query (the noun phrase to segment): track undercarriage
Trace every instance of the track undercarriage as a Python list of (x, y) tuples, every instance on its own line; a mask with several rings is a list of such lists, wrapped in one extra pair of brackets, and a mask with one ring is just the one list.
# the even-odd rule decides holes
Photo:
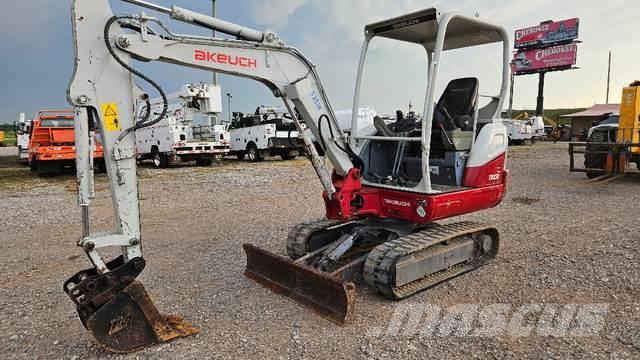
[(470, 222), (462, 222), (444, 225), (435, 224), (419, 225), (393, 220), (366, 219), (345, 223), (329, 220), (309, 222), (298, 225), (291, 230), (287, 239), (287, 253), (292, 260), (272, 254), (248, 244), (243, 245), (247, 256), (247, 266), (245, 275), (275, 292), (298, 302), (337, 324), (348, 322), (352, 316), (355, 297), (355, 283), (362, 281), (392, 299), (402, 299), (481, 266), (495, 257), (499, 246), (499, 232), (494, 228)]

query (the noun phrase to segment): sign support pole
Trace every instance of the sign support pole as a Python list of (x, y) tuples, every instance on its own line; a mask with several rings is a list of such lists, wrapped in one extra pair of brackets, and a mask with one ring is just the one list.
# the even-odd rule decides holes
[(544, 90), (545, 76), (546, 72), (540, 72), (539, 74), (538, 95), (537, 99), (536, 116), (540, 116), (541, 117), (543, 116), (544, 102)]
[(608, 66), (607, 86), (606, 100), (606, 104), (609, 104), (610, 84), (611, 74), (611, 65), (612, 55), (611, 51), (609, 51)]
[(513, 99), (514, 91), (515, 73), (514, 69), (515, 65), (513, 59), (510, 64), (511, 68), (510, 77), (510, 85), (509, 104), (508, 115), (509, 119), (513, 119)]

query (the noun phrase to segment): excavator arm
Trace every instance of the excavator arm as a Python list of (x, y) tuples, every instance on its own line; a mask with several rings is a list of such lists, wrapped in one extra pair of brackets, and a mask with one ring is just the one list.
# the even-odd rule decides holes
[[(82, 209), (83, 231), (78, 244), (87, 254), (93, 267), (78, 273), (65, 282), (64, 289), (75, 303), (82, 322), (100, 344), (111, 351), (122, 352), (134, 351), (152, 344), (195, 333), (196, 329), (176, 316), (161, 316), (136, 278), (145, 265), (142, 255), (138, 190), (136, 170), (135, 130), (159, 121), (166, 114), (166, 95), (158, 84), (133, 67), (132, 60), (144, 62), (157, 61), (253, 79), (264, 84), (283, 101), (304, 140), (306, 151), (325, 190), (325, 197), (343, 211), (345, 217), (349, 217), (350, 197), (342, 191), (353, 191), (354, 186), (337, 191), (332, 182), (332, 174), (318, 154), (311, 136), (321, 145), (338, 178), (351, 179), (350, 184), (359, 184), (358, 158), (349, 147), (346, 137), (340, 128), (314, 65), (295, 49), (286, 45), (274, 32), (260, 32), (176, 7), (167, 8), (137, 0), (125, 1), (168, 14), (174, 19), (237, 36), (235, 40), (176, 34), (157, 19), (143, 14), (114, 16), (108, 0), (73, 0), (72, 16), (75, 60), (74, 73), (68, 89), (68, 101), (75, 107), (78, 192), (78, 202)], [(115, 215), (115, 229), (106, 233), (91, 233), (89, 207), (93, 193), (92, 152), (91, 133), (99, 131), (104, 153)], [(137, 102), (149, 104), (149, 96), (136, 85), (135, 79), (147, 82), (159, 92), (165, 103), (164, 111), (156, 116), (149, 113), (136, 123)], [(121, 247), (122, 256), (108, 262), (104, 261), (98, 250), (112, 246)], [(308, 130), (302, 129), (301, 121), (306, 123)]]

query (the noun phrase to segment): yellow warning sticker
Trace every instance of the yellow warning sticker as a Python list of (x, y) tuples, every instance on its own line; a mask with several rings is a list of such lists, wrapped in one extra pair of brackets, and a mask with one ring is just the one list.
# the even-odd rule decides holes
[(117, 105), (116, 103), (105, 103), (101, 105), (103, 117), (104, 124), (106, 131), (121, 131), (122, 129), (119, 117)]

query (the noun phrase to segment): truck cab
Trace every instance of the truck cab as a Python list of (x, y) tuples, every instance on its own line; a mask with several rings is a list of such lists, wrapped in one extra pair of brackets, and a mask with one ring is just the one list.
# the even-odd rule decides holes
[(16, 145), (18, 149), (18, 153), (17, 158), (19, 163), (25, 165), (29, 163), (29, 144), (31, 132), (31, 126), (32, 120), (27, 120), (24, 113), (21, 113), (18, 121), (14, 122), (14, 129), (16, 136)]

